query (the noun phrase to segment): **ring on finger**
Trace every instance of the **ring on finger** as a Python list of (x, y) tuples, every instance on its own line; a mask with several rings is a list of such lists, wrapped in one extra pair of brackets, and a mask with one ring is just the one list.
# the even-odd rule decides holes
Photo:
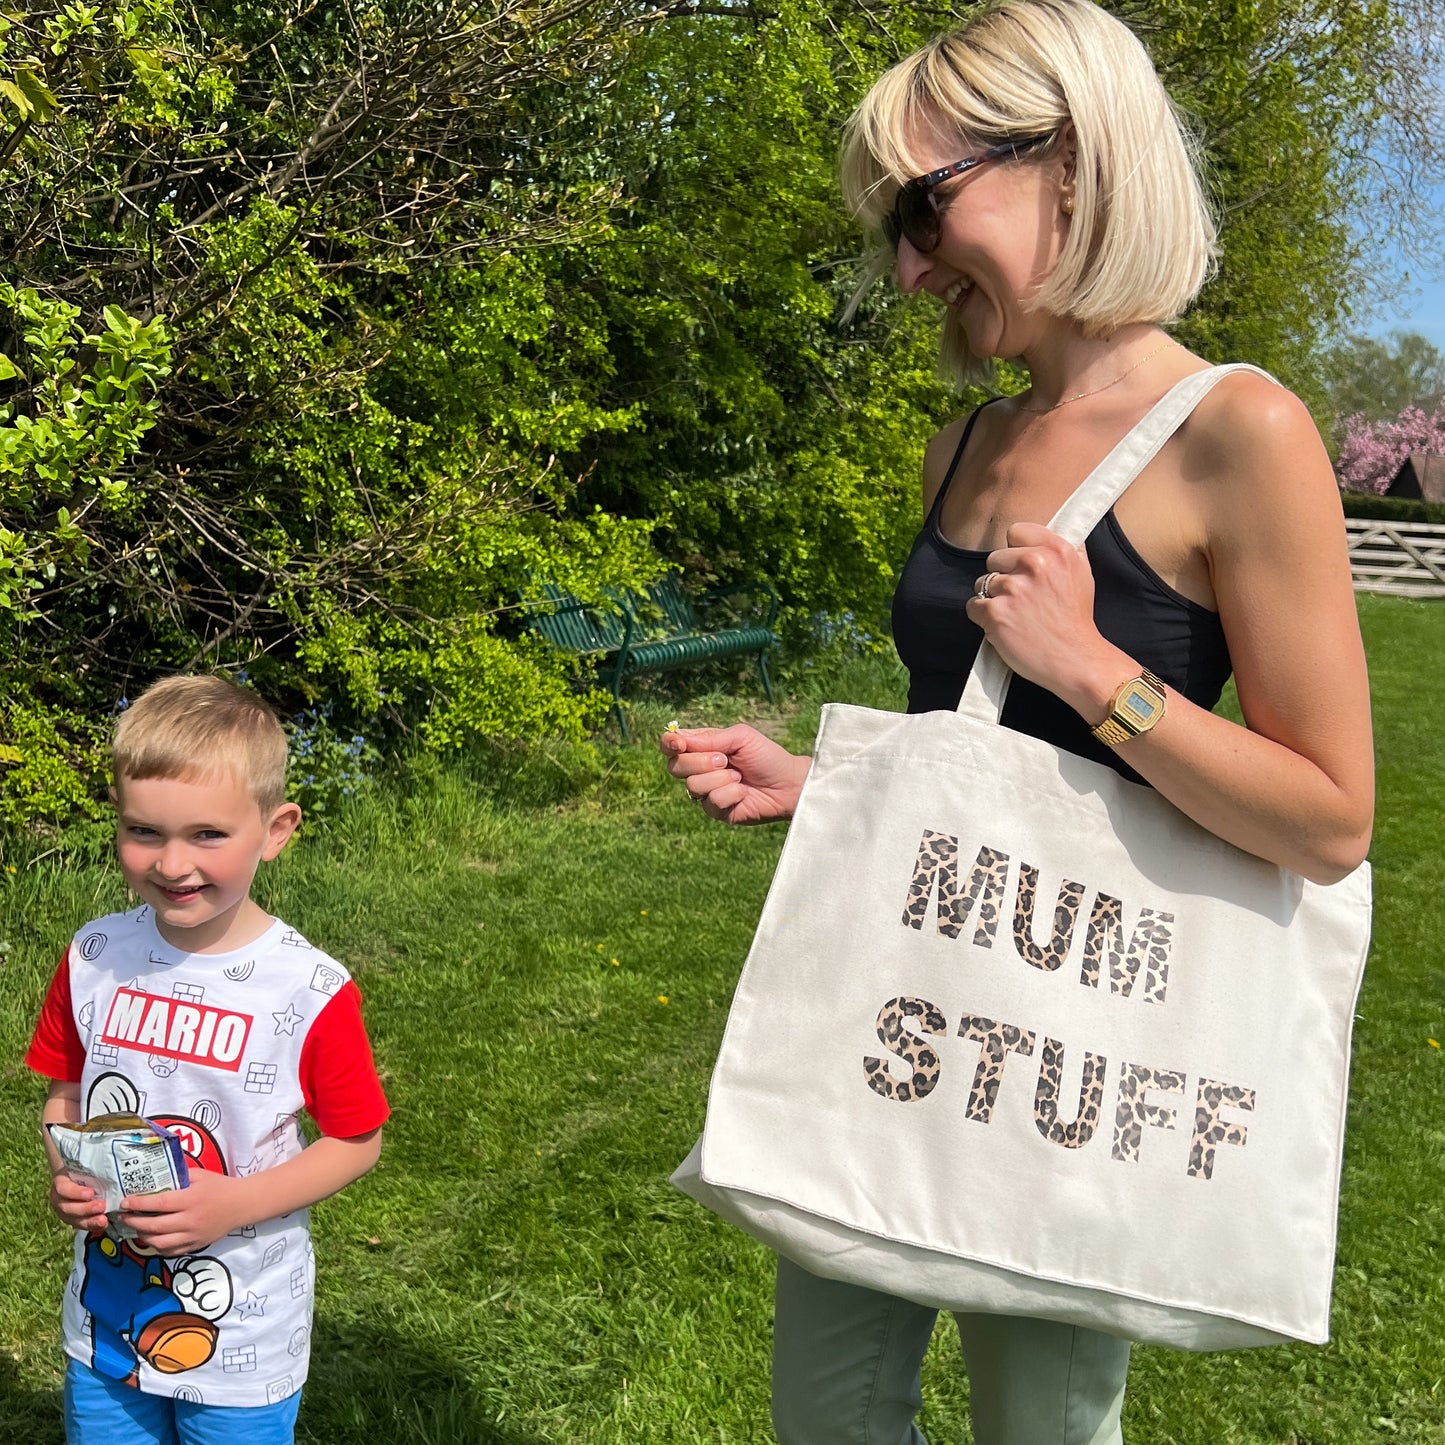
[(992, 597), (991, 588), (992, 584), (999, 574), (993, 570), (983, 574), (976, 585), (974, 591), (975, 597), (979, 600), (988, 600)]

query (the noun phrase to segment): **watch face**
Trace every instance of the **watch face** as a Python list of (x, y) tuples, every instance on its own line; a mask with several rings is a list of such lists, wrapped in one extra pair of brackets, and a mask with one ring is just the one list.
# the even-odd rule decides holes
[(1154, 721), (1163, 710), (1163, 705), (1154, 692), (1135, 686), (1127, 689), (1119, 699), (1117, 707), (1141, 726), (1145, 726)]

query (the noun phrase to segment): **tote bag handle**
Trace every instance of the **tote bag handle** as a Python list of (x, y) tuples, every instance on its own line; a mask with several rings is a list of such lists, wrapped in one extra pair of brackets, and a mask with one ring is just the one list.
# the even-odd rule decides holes
[[(1081, 545), (1121, 495), (1214, 386), (1229, 373), (1250, 370), (1274, 380), (1258, 368), (1242, 363), (1223, 365), (1189, 375), (1172, 387), (1101, 461), (1057, 511), (1048, 526), (1073, 545)], [(998, 724), (1013, 673), (986, 639), (980, 646), (957, 709), (958, 713), (989, 724)]]

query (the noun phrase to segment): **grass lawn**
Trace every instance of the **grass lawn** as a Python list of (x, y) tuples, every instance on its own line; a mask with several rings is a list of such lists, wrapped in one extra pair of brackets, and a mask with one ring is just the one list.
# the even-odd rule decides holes
[[(696, 1137), (728, 1000), (782, 840), (778, 830), (725, 830), (689, 808), (644, 747), (608, 749), (589, 773), (574, 754), (519, 764), (513, 777), (475, 782), (445, 771), (359, 805), (327, 834), (302, 841), (269, 872), (263, 901), (345, 961), (358, 977), (395, 1114), (379, 1169), (314, 1215), (320, 1278), (313, 1364), (298, 1438), (319, 1445), (766, 1442), (771, 1263), (764, 1250), (671, 1190), (666, 1177)], [(1125, 1421), (1131, 1445), (1354, 1445), (1358, 1442), (1445, 1442), (1445, 1225), (1439, 1164), (1445, 1153), (1445, 1049), (1445, 932), (1445, 606), (1366, 597), (1360, 603), (1372, 662), (1380, 769), (1376, 941), (1359, 1011), (1332, 1345), (1197, 1356), (1139, 1349)], [(124, 902), (114, 870), (47, 863), (0, 875), (0, 1101), (0, 1234), (12, 1263), (0, 1277), (0, 1445), (59, 1443), (57, 1320), (68, 1242), (46, 1210), (36, 1121), (42, 1087), (17, 1064), (54, 959), (76, 925)], [(926, 1427), (936, 1445), (971, 1440), (952, 1332), (939, 1329), (926, 1373)], [(897, 677), (881, 669), (813, 681), (813, 692), (897, 706)], [(806, 737), (815, 708), (792, 721), (795, 740)]]

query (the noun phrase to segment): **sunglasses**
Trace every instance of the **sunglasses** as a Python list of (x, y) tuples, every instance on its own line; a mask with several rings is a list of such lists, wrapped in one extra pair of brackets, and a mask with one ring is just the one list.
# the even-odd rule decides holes
[(942, 219), (947, 202), (940, 202), (935, 195), (936, 187), (994, 160), (1015, 158), (1051, 140), (1053, 135), (1042, 135), (1007, 142), (990, 148), (977, 155), (913, 178), (900, 187), (891, 211), (882, 218), (882, 231), (890, 246), (896, 250), (901, 239), (906, 238), (914, 249), (922, 254), (931, 254), (940, 243)]

